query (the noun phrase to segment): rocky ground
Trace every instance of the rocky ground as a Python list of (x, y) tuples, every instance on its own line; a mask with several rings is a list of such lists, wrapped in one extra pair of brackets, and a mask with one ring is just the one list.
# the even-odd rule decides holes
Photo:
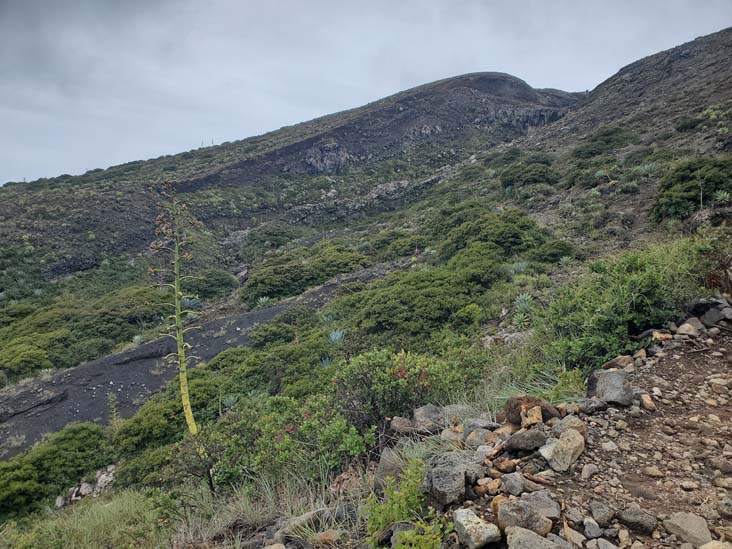
[[(685, 548), (732, 549), (732, 303), (723, 300), (696, 304), (701, 318), (691, 317), (677, 327), (647, 333), (652, 342), (647, 351), (615, 358), (589, 377), (587, 400), (555, 406), (523, 396), (509, 401), (498, 423), (489, 418), (455, 419), (453, 410), (429, 406), (415, 410), (414, 418), (395, 418), (391, 427), (403, 436), (428, 435), (455, 442), (455, 450), (431, 458), (425, 482), (431, 501), (455, 522), (451, 547), (508, 547), (512, 549), (585, 547), (591, 549), (681, 547)], [(393, 473), (399, 462), (389, 450), (382, 457), (375, 481)]]

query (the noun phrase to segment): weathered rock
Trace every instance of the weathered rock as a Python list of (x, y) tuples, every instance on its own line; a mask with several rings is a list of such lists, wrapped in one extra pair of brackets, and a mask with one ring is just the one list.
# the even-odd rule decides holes
[(712, 308), (707, 311), (700, 319), (703, 324), (707, 327), (712, 327), (716, 325), (719, 321), (725, 319), (721, 309), (717, 308)]
[(536, 428), (518, 432), (514, 434), (506, 441), (505, 448), (508, 451), (532, 451), (537, 449), (544, 445), (546, 441), (546, 435), (539, 429)]
[(573, 429), (577, 431), (582, 435), (584, 439), (587, 439), (588, 433), (587, 427), (584, 421), (575, 415), (568, 415), (552, 427), (552, 433), (555, 437), (559, 438), (563, 432), (569, 429)]
[(539, 513), (530, 502), (522, 500), (513, 500), (505, 503), (499, 507), (497, 516), (498, 524), (501, 530), (505, 530), (509, 527), (516, 526), (530, 530), (544, 537), (552, 529), (552, 521)]
[(479, 465), (466, 460), (461, 456), (447, 454), (436, 457), (431, 461), (426, 476), (429, 492), (439, 504), (446, 505), (460, 501), (464, 498), (467, 484), (471, 485), (484, 475), (483, 468)]
[(732, 543), (728, 542), (716, 541), (712, 541), (707, 543), (700, 547), (700, 549), (732, 549)]
[(508, 549), (563, 549), (561, 545), (548, 540), (538, 535), (532, 531), (521, 527), (511, 526), (506, 529)]
[(587, 549), (619, 549), (616, 545), (604, 539), (590, 539), (586, 545)]
[(481, 429), (491, 431), (493, 431), (501, 427), (501, 424), (488, 419), (480, 418), (469, 418), (464, 421), (463, 427), (463, 431), (466, 437), (476, 429)]
[(583, 466), (581, 473), (581, 478), (584, 480), (588, 480), (590, 479), (599, 472), (599, 468), (596, 464), (592, 463), (588, 463)]
[(609, 526), (615, 514), (611, 507), (603, 500), (595, 499), (590, 501), (589, 505), (590, 511), (594, 519), (600, 526), (605, 527)]
[(624, 524), (632, 529), (649, 534), (657, 527), (657, 519), (652, 515), (642, 510), (637, 503), (632, 503), (618, 514), (618, 519)]
[(443, 429), (440, 435), (440, 438), (445, 441), (450, 441), (460, 443), (462, 443), (463, 439), (463, 433), (451, 427)]
[(398, 478), (402, 471), (404, 465), (403, 461), (397, 453), (392, 449), (387, 447), (383, 449), (380, 458), (374, 477), (374, 486), (377, 491), (380, 491), (384, 489), (386, 479), (390, 477), (394, 479)]
[(529, 493), (525, 493), (521, 495), (521, 500), (527, 502), (534, 511), (543, 516), (553, 521), (560, 519), (561, 510), (559, 505), (552, 497), (549, 491), (545, 489)]
[(442, 409), (432, 404), (428, 404), (414, 410), (414, 425), (417, 430), (427, 433), (438, 433), (445, 425), (444, 417)]
[(389, 427), (394, 431), (401, 434), (411, 434), (416, 430), (414, 425), (412, 421), (407, 418), (397, 416), (392, 418), (391, 422), (389, 423)]
[(608, 406), (608, 403), (596, 397), (591, 397), (585, 399), (581, 401), (579, 405), (580, 411), (588, 415), (592, 415), (600, 411), (606, 410)]
[[(401, 521), (396, 523), (392, 525), (390, 529), (391, 533), (390, 544), (392, 548), (398, 546), (400, 539), (402, 533), (414, 530), (416, 528), (414, 524), (405, 521)], [(330, 544), (328, 546), (332, 546), (335, 544)]]
[(562, 433), (558, 441), (552, 445), (550, 456), (548, 460), (550, 466), (554, 471), (561, 472), (567, 471), (574, 463), (582, 453), (585, 447), (585, 441), (582, 435), (577, 431), (573, 429), (569, 429)]
[(678, 327), (676, 333), (680, 335), (685, 335), (693, 337), (698, 337), (704, 329), (704, 325), (699, 319), (695, 317), (691, 317), (685, 321), (682, 325)]
[(718, 509), (719, 513), (724, 517), (728, 518), (732, 518), (732, 497), (726, 496), (719, 502)]
[(587, 538), (592, 539), (598, 538), (602, 536), (603, 532), (598, 523), (593, 519), (586, 516), (583, 522), (584, 529), (584, 533)]
[(518, 496), (524, 492), (524, 477), (519, 472), (513, 472), (515, 473), (505, 474), (501, 478), (503, 489), (507, 492), (512, 495)]
[(713, 540), (705, 519), (692, 513), (684, 512), (675, 512), (668, 519), (664, 520), (664, 526), (668, 532), (672, 533), (685, 542), (690, 543), (698, 547)]
[(528, 411), (536, 406), (540, 406), (542, 413), (542, 417), (545, 422), (554, 417), (560, 417), (559, 411), (555, 407), (544, 400), (527, 396), (511, 397), (506, 403), (503, 410), (503, 415), (505, 416), (505, 420), (516, 425), (521, 425), (524, 417)]
[(457, 509), (453, 514), (453, 520), (455, 528), (459, 541), (469, 549), (474, 549), (481, 548), (490, 543), (495, 543), (500, 541), (502, 536), (498, 527), (481, 519), (471, 509)]
[(633, 390), (626, 378), (627, 376), (626, 372), (621, 370), (606, 370), (604, 371), (594, 371), (590, 376), (588, 380), (588, 396), (594, 396), (601, 400), (611, 404), (617, 404), (623, 406), (629, 406), (633, 398)]
[(491, 442), (491, 440), (497, 438), (493, 431), (485, 429), (479, 428), (473, 430), (465, 439), (465, 445), (469, 448), (476, 448), (487, 443)]

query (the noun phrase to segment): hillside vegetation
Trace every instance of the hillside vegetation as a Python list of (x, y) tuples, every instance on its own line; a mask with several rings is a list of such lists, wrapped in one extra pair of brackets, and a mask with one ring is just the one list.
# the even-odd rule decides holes
[[(726, 30), (631, 64), (587, 95), (533, 89), (518, 78), (495, 73), (467, 75), (419, 87), (369, 105), (246, 140), (93, 172), (0, 187), (0, 430), (33, 407), (19, 397), (64, 384), (61, 370), (158, 339), (172, 295), (149, 270), (160, 260), (148, 249), (165, 179), (198, 220), (185, 270), (185, 327), (258, 311), (280, 311), (247, 332), (248, 345), (217, 342), (224, 350), (188, 372), (191, 406), (201, 433), (187, 435), (177, 378), (145, 402), (126, 403), (137, 412), (121, 418), (117, 393), (103, 389), (62, 430), (34, 441), (13, 433), (0, 444), (0, 543), (15, 547), (242, 546), (246, 539), (261, 545), (285, 520), (316, 509), (332, 509), (317, 531), (305, 524), (289, 538), (297, 546), (326, 546), (323, 533), (338, 531), (339, 546), (379, 542), (377, 532), (405, 520), (415, 527), (397, 547), (438, 547), (454, 527), (438, 510), (424, 511), (420, 487), (426, 464), (437, 449), (414, 442), (400, 478), (373, 489), (373, 465), (395, 442), (394, 420), (425, 404), (462, 406), (474, 417), (492, 420), (510, 396), (523, 393), (557, 404), (584, 396), (586, 376), (609, 360), (652, 345), (643, 333), (683, 317), (690, 301), (731, 289), (729, 216), (732, 208), (731, 102), (732, 98), (732, 30)], [(109, 472), (112, 487), (60, 509), (77, 483), (97, 484)], [(332, 299), (304, 300), (302, 294), (325, 284), (336, 285)], [(347, 278), (368, 268), (378, 268), (379, 276)], [(54, 407), (47, 402), (36, 411), (39, 423)], [(345, 509), (367, 509), (367, 514), (336, 511)]]

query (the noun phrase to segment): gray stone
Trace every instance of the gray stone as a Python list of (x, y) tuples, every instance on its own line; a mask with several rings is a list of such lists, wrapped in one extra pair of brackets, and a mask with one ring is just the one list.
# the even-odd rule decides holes
[(663, 524), (667, 531), (675, 535), (685, 542), (693, 544), (696, 548), (702, 545), (713, 540), (705, 519), (692, 513), (684, 512), (678, 512), (672, 514)]
[(383, 490), (387, 478), (397, 479), (401, 473), (404, 465), (403, 461), (397, 453), (392, 449), (387, 447), (383, 449), (380, 458), (374, 477), (374, 485), (376, 490), (379, 491)]
[(461, 454), (443, 454), (432, 459), (426, 475), (426, 483), (431, 494), (438, 502), (444, 505), (462, 501), (465, 495), (466, 483), (471, 485), (484, 476), (484, 471), (482, 467)]
[(633, 395), (633, 390), (626, 378), (627, 376), (626, 372), (622, 370), (612, 370), (600, 371), (596, 370), (590, 376), (588, 380), (588, 396), (594, 396), (601, 400), (611, 404), (617, 404), (623, 406), (628, 406), (632, 403)]
[(617, 515), (620, 522), (634, 530), (650, 534), (657, 527), (657, 519), (652, 515), (642, 510), (637, 503), (632, 503)]
[(542, 536), (544, 536), (551, 531), (553, 524), (551, 520), (538, 513), (530, 503), (522, 500), (514, 500), (503, 503), (499, 508), (497, 519), (499, 527), (504, 530), (512, 526), (518, 526), (532, 531)]
[(521, 527), (511, 526), (506, 529), (508, 549), (563, 549), (563, 546), (544, 538), (529, 530)]
[(502, 536), (500, 530), (495, 524), (489, 523), (481, 519), (470, 509), (457, 509), (453, 514), (453, 520), (455, 528), (459, 541), (469, 549), (476, 549), (481, 548), (490, 543), (495, 543), (500, 541)]
[(568, 415), (552, 427), (552, 435), (558, 438), (568, 429), (573, 429), (577, 431), (582, 435), (584, 439), (587, 439), (588, 431), (586, 424), (577, 415)]
[(495, 422), (488, 419), (480, 418), (467, 418), (463, 424), (465, 438), (476, 429), (482, 429), (486, 430), (491, 431), (495, 430), (501, 427), (501, 424)]
[(469, 448), (476, 448), (486, 443), (487, 437), (491, 435), (492, 431), (485, 429), (479, 428), (473, 430), (466, 438), (464, 435), (465, 445)]
[(732, 497), (726, 496), (719, 502), (718, 509), (719, 513), (724, 517), (728, 518), (732, 518)]
[(588, 480), (592, 478), (596, 474), (599, 472), (599, 468), (596, 464), (592, 463), (586, 463), (583, 467), (581, 473), (581, 478), (584, 480)]
[(595, 521), (601, 526), (605, 527), (610, 524), (615, 515), (614, 511), (611, 508), (605, 501), (598, 499), (592, 499), (589, 504), (590, 511)]
[(506, 474), (501, 477), (502, 485), (504, 490), (510, 494), (517, 496), (521, 495), (524, 491), (524, 478), (521, 473), (517, 472), (513, 472), (515, 473)]
[(579, 405), (580, 411), (588, 415), (592, 415), (600, 411), (606, 410), (608, 406), (608, 403), (598, 398), (593, 396), (594, 397), (587, 398), (581, 401)]
[(417, 430), (428, 433), (438, 433), (445, 425), (444, 418), (442, 409), (432, 404), (428, 404), (414, 410), (414, 425)]
[(622, 369), (626, 367), (634, 365), (634, 358), (630, 355), (620, 355), (605, 363), (600, 367), (603, 369)]
[(560, 505), (553, 499), (549, 490), (542, 490), (531, 493), (525, 493), (521, 495), (521, 500), (527, 502), (532, 509), (539, 514), (553, 521), (559, 519), (561, 515)]
[(592, 539), (598, 538), (602, 536), (603, 532), (598, 523), (592, 518), (586, 517), (583, 522), (584, 528), (584, 533), (587, 538)]
[(585, 447), (585, 441), (582, 435), (577, 431), (573, 429), (569, 429), (562, 433), (562, 434), (557, 442), (553, 445), (550, 457), (548, 461), (550, 466), (554, 471), (561, 472), (567, 471), (574, 463), (582, 453)]
[(716, 325), (719, 321), (724, 319), (724, 317), (721, 309), (716, 308), (712, 308), (707, 311), (701, 318), (702, 323), (707, 327), (712, 327)]
[(544, 445), (546, 441), (546, 436), (539, 428), (516, 432), (505, 442), (505, 449), (508, 451), (532, 451), (537, 449)]
[(588, 541), (586, 545), (587, 549), (619, 549), (616, 545), (604, 539), (592, 539)]
[(682, 325), (677, 328), (677, 334), (681, 335), (685, 335), (693, 337), (698, 337), (704, 329), (704, 325), (699, 319), (695, 317), (691, 317), (685, 321)]

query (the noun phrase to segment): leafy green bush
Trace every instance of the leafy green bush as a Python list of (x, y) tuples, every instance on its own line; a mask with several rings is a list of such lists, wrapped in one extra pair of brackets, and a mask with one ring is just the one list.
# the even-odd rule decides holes
[(630, 131), (620, 127), (615, 126), (603, 128), (585, 140), (573, 150), (572, 154), (575, 158), (582, 159), (589, 159), (604, 154), (608, 153), (623, 147), (638, 142), (638, 137)]
[(542, 314), (549, 356), (572, 367), (588, 367), (597, 365), (621, 353), (636, 349), (638, 344), (629, 337), (651, 327), (656, 327), (678, 313), (685, 302), (701, 293), (701, 279), (703, 270), (700, 264), (703, 247), (694, 241), (683, 240), (671, 245), (661, 245), (641, 251), (629, 252), (615, 259), (595, 262), (592, 272), (577, 282), (562, 289)]
[(326, 241), (316, 245), (306, 252), (301, 249), (270, 258), (265, 262), (253, 268), (251, 275), (242, 289), (242, 298), (249, 306), (255, 306), (259, 297), (280, 298), (298, 294), (307, 288), (324, 282), (335, 274), (350, 272), (369, 263), (367, 257), (354, 251), (345, 245)]
[(337, 394), (337, 401), (344, 415), (355, 425), (362, 427), (383, 423), (386, 417), (397, 415), (409, 415), (414, 407), (430, 402), (445, 402), (451, 395), (463, 393), (478, 382), (481, 373), (479, 368), (457, 359), (447, 360), (414, 353), (401, 352), (396, 354), (388, 350), (375, 350), (356, 356), (336, 369), (334, 382)]
[(732, 156), (715, 158), (698, 158), (681, 163), (674, 167), (672, 171), (662, 179), (657, 201), (653, 210), (653, 216), (658, 221), (669, 218), (685, 218), (698, 209), (712, 204), (714, 194), (720, 191), (732, 192)]
[(505, 170), (501, 173), (500, 178), (504, 188), (543, 184), (554, 186), (560, 181), (560, 175), (547, 165), (542, 163), (531, 163), (529, 164), (519, 164), (511, 167)]
[(79, 423), (68, 425), (31, 449), (26, 453), (0, 463), (0, 519), (15, 516), (35, 509), (46, 498), (58, 495), (80, 480), (83, 475), (110, 463), (113, 458), (113, 452), (102, 427), (91, 423)]
[(367, 530), (373, 542), (384, 529), (397, 522), (419, 519), (423, 513), (424, 496), (422, 492), (422, 486), (425, 468), (424, 463), (416, 459), (409, 462), (398, 480), (390, 477), (386, 479), (383, 498), (381, 502), (374, 493), (366, 501)]
[(239, 286), (237, 279), (226, 271), (215, 269), (208, 270), (196, 275), (195, 278), (187, 279), (183, 282), (184, 293), (208, 300), (220, 298), (226, 296)]

